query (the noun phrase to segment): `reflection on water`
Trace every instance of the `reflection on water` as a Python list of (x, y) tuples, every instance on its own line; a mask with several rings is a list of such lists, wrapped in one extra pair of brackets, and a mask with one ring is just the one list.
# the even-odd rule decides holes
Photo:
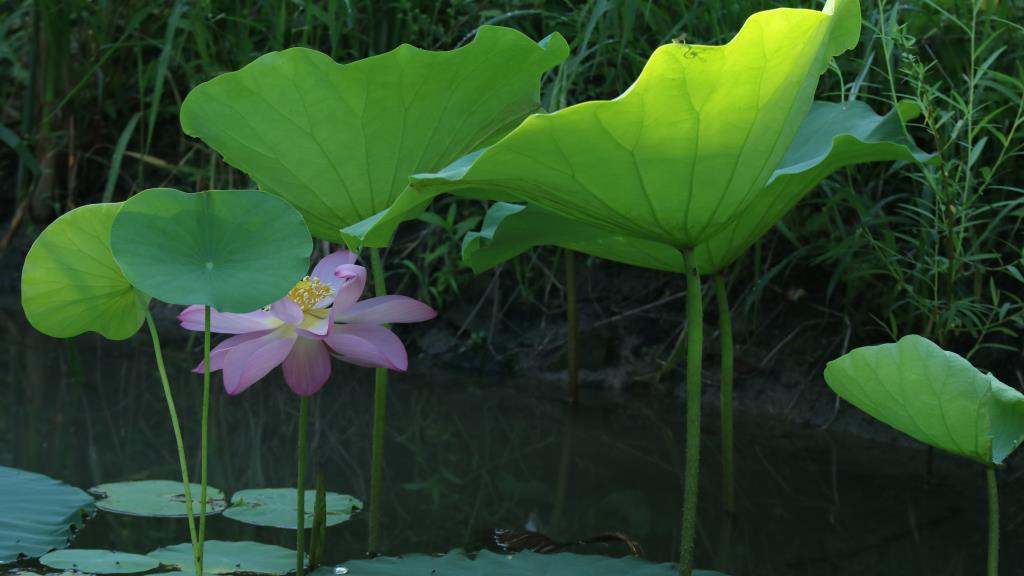
[[(502, 379), (469, 373), (432, 370), (414, 361), (415, 372), (394, 377), (389, 396), (385, 489), (384, 548), (391, 553), (489, 547), (494, 527), (531, 527), (561, 541), (617, 530), (638, 539), (652, 560), (673, 560), (677, 554), (681, 498), (683, 401), (662, 395), (585, 394), (585, 404), (572, 412), (562, 404), (559, 383), (536, 378)], [(925, 483), (923, 450), (888, 446), (740, 413), (738, 436), (738, 516), (731, 525), (719, 520), (717, 416), (707, 416), (698, 566), (726, 568), (735, 575), (852, 574), (981, 575), (986, 532), (983, 469), (969, 462), (938, 456), (932, 481)], [(93, 336), (58, 342), (32, 331), (16, 309), (0, 310), (0, 463), (44, 473), (82, 487), (113, 481), (178, 477), (174, 445), (148, 339), (111, 344)], [(276, 374), (234, 399), (215, 387), (211, 416), (211, 483), (229, 493), (244, 488), (290, 486), (294, 479), (297, 402)], [(312, 404), (314, 465), (326, 469), (328, 489), (366, 498), (369, 484), (372, 372), (336, 364), (332, 379)], [(74, 544), (138, 552), (188, 539), (184, 522), (140, 519), (100, 514)], [(197, 466), (201, 377), (187, 372), (200, 355), (185, 351), (186, 341), (169, 339), (165, 351), (194, 471)], [(1013, 469), (1002, 472), (1004, 575), (1024, 570), (1020, 522), (1024, 506), (1015, 489)], [(334, 562), (361, 556), (365, 548), (366, 516), (328, 530), (328, 560)], [(210, 539), (250, 539), (290, 547), (294, 534), (214, 518), (207, 529)], [(591, 550), (625, 555), (625, 547), (611, 545)]]

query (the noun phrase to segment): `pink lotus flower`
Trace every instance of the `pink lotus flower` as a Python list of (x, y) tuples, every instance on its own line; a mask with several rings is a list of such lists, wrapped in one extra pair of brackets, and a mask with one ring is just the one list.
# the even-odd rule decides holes
[[(210, 371), (222, 370), (225, 389), (231, 396), (241, 393), (280, 364), (287, 384), (297, 394), (308, 397), (321, 389), (331, 374), (331, 353), (343, 361), (363, 367), (378, 367), (401, 371), (407, 370), (407, 354), (403, 344), (384, 324), (418, 322), (435, 318), (436, 312), (426, 304), (404, 296), (390, 295), (358, 301), (366, 282), (366, 268), (355, 264), (356, 256), (346, 250), (339, 250), (320, 260), (310, 275), (299, 281), (288, 294), (267, 308), (244, 314), (211, 311), (211, 333), (235, 334), (212, 349), (210, 356)], [(177, 317), (184, 329), (204, 331), (204, 306), (189, 306)], [(194, 371), (202, 374), (204, 366), (201, 361)]]

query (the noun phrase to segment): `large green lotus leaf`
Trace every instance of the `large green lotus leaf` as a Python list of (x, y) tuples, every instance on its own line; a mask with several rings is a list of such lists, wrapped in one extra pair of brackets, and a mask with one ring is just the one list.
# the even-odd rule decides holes
[(538, 43), (510, 28), (483, 26), (469, 45), (447, 52), (427, 51), (404, 44), (390, 52), (348, 64), (338, 64), (325, 54), (299, 47), (264, 55), (240, 70), (222, 75), (191, 90), (181, 109), (181, 124), (186, 133), (201, 138), (231, 164), (248, 173), (263, 189), (284, 197), (301, 211), (316, 238), (340, 242), (339, 228), (354, 224), (388, 207), (406, 186), (411, 173), (437, 170), (475, 149), (490, 144), (539, 108), (540, 75), (568, 57), (567, 43), (556, 33)]
[(1024, 395), (971, 365), (969, 361), (954, 353), (945, 351), (928, 339), (915, 335), (909, 335), (892, 344), (862, 347), (828, 363), (825, 372), (826, 383), (841, 397), (868, 414), (924, 443), (986, 464), (1001, 463), (1024, 440)]
[[(296, 524), (297, 501), (295, 488), (276, 488), (274, 489), (254, 489), (242, 490), (233, 494), (231, 500), (231, 506), (224, 511), (224, 516), (239, 521), (250, 524), (295, 530)], [(352, 496), (326, 492), (326, 527), (334, 526), (349, 520), (353, 514), (362, 509), (363, 503)], [(313, 523), (316, 490), (307, 490), (304, 499), (304, 528), (311, 528)]]
[[(605, 556), (568, 553), (542, 554), (531, 552), (522, 552), (514, 554), (499, 554), (485, 550), (470, 556), (460, 550), (455, 550), (443, 555), (437, 556), (418, 554), (412, 554), (399, 557), (380, 557), (372, 559), (351, 561), (341, 564), (352, 576), (400, 576), (421, 575), (468, 576), (678, 576), (679, 569), (671, 564), (656, 564), (633, 557), (614, 558)], [(334, 567), (321, 567), (310, 576), (332, 576), (336, 573)], [(724, 576), (719, 572), (694, 570), (692, 576)]]
[[(211, 540), (204, 543), (203, 568), (204, 574), (230, 574), (237, 573), (283, 575), (295, 569), (296, 561), (296, 552), (283, 547), (252, 542), (235, 542)], [(158, 548), (148, 555), (163, 564), (171, 566), (187, 574), (195, 574), (192, 545), (187, 543)]]
[(0, 466), (0, 543), (0, 564), (13, 562), (22, 557), (35, 558), (55, 549), (66, 547), (77, 530), (94, 511), (93, 499), (85, 492), (43, 475), (12, 468)]
[(694, 248), (695, 262), (701, 273), (710, 274), (722, 270), (740, 256), (827, 176), (845, 166), (862, 163), (885, 161), (927, 162), (938, 157), (921, 151), (907, 134), (903, 126), (907, 114), (896, 108), (883, 116), (876, 114), (867, 104), (857, 101), (834, 103), (817, 101), (803, 122), (791, 146), (765, 188), (724, 228)]
[[(827, 176), (841, 167), (858, 163), (899, 160), (926, 162), (936, 157), (919, 150), (904, 130), (899, 109), (880, 117), (862, 102), (831, 103), (818, 101), (812, 107), (779, 168), (774, 173), (768, 184), (728, 226), (694, 249), (695, 261), (703, 274), (716, 273), (730, 264), (765, 233), (801, 199)], [(683, 271), (682, 254), (668, 245), (620, 235), (531, 206), (497, 203), (488, 212), (481, 230), (467, 235), (463, 245), (463, 257), (478, 272), (494, 266), (534, 246), (555, 245), (638, 266), (676, 272)]]
[(71, 549), (52, 552), (39, 559), (40, 563), (48, 567), (61, 570), (93, 574), (128, 574), (145, 572), (156, 568), (160, 565), (158, 561), (148, 556), (103, 550), (89, 549)]
[(172, 189), (156, 188), (143, 191), (126, 201), (114, 221), (111, 233), (111, 245), (114, 256), (126, 276), (135, 286), (158, 299), (171, 304), (205, 304), (224, 312), (250, 312), (271, 303), (285, 295), (308, 270), (312, 242), (302, 216), (285, 201), (271, 194), (254, 190), (217, 190), (195, 193), (185, 193)]
[(532, 205), (523, 205), (498, 202), (487, 211), (480, 231), (468, 233), (464, 238), (461, 257), (479, 274), (536, 246), (553, 245), (636, 266), (681, 273), (684, 268), (681, 252), (670, 246), (642, 239), (624, 237), (590, 225), (558, 215)]
[(413, 175), (411, 188), (368, 228), (348, 231), (371, 242), (379, 229), (387, 230), (397, 221), (413, 217), (429, 197), (444, 192), (487, 196), (521, 200), (627, 237), (643, 238), (680, 248), (693, 247), (717, 232), (762, 189), (783, 157), (811, 104), (818, 79), (831, 58), (856, 45), (861, 27), (858, 0), (829, 0), (822, 12), (799, 9), (769, 10), (752, 15), (734, 39), (723, 47), (674, 43), (662, 46), (653, 53), (636, 82), (615, 100), (586, 102), (549, 114), (535, 114), (495, 144), (434, 174)]
[[(103, 511), (134, 516), (183, 518), (187, 516), (182, 483), (168, 480), (143, 480), (101, 484), (88, 490), (97, 497), (96, 506)], [(207, 486), (207, 514), (217, 514), (227, 506), (222, 492), (216, 488)], [(198, 514), (200, 499), (200, 484), (190, 484), (190, 489), (193, 500), (193, 508)]]
[(144, 321), (149, 298), (134, 287), (125, 277), (113, 257), (110, 247), (110, 229), (122, 203), (106, 203), (82, 206), (64, 214), (48, 226), (36, 240), (26, 256), (22, 276), (22, 304), (27, 320), (38, 330), (50, 336), (64, 338), (92, 331), (114, 340), (126, 339), (136, 333)]

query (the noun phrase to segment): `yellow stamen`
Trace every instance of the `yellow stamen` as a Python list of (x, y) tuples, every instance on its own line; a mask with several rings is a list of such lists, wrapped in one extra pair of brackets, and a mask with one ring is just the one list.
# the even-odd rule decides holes
[(307, 311), (311, 309), (318, 303), (332, 294), (332, 289), (330, 285), (323, 284), (318, 278), (306, 276), (294, 286), (288, 294), (287, 297), (300, 306), (303, 311)]

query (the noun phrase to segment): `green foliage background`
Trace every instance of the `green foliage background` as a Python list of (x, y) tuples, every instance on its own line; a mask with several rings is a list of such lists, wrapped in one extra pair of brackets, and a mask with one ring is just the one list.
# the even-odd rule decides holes
[[(819, 3), (807, 0), (726, 2), (695, 0), (668, 3), (636, 0), (532, 1), (209, 0), (155, 2), (99, 0), (0, 0), (0, 245), (23, 246), (58, 215), (87, 202), (119, 200), (147, 187), (171, 186), (186, 190), (248, 187), (250, 182), (206, 147), (181, 133), (177, 115), (183, 97), (192, 87), (220, 73), (235, 70), (267, 51), (298, 45), (313, 47), (343, 62), (390, 50), (403, 41), (428, 49), (449, 49), (466, 43), (480, 24), (512, 26), (537, 39), (558, 30), (572, 43), (570, 60), (545, 78), (542, 98), (549, 110), (589, 99), (615, 97), (630, 85), (654, 47), (667, 42), (716, 43), (727, 42), (751, 12), (786, 5), (819, 9)], [(917, 331), (969, 357), (982, 350), (996, 358), (1019, 358), (1024, 327), (1024, 181), (1021, 157), (1024, 90), (1024, 3), (1019, 0), (865, 0), (862, 43), (823, 79), (818, 98), (837, 100), (852, 93), (882, 114), (898, 99), (914, 99), (925, 112), (912, 130), (922, 148), (942, 154), (943, 164), (924, 168), (881, 165), (852, 167), (829, 179), (735, 268), (731, 284), (743, 287), (743, 303), (749, 310), (784, 283), (800, 284), (868, 341)], [(462, 294), (473, 273), (459, 260), (459, 240), (478, 224), (485, 206), (448, 199), (434, 205), (434, 212), (402, 230), (390, 254), (403, 278), (388, 282), (442, 307)], [(546, 299), (559, 299), (549, 257), (523, 256), (504, 282), (515, 283), (507, 293), (547, 309)]]

